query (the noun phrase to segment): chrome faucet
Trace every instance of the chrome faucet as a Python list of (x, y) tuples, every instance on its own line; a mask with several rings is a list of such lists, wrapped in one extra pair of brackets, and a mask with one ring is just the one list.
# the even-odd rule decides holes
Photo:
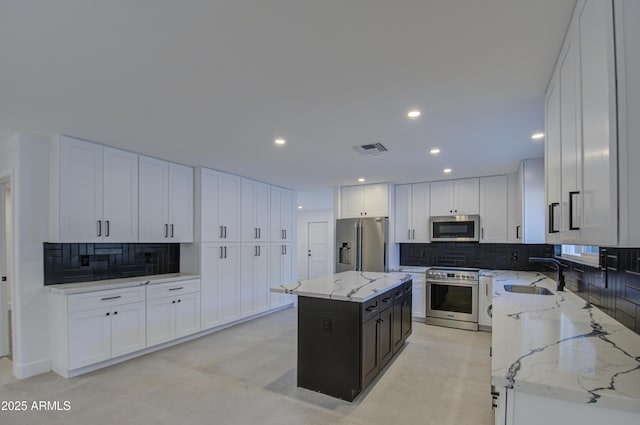
[(549, 263), (555, 265), (558, 271), (558, 275), (557, 290), (560, 291), (564, 291), (565, 282), (565, 278), (563, 273), (563, 269), (564, 265), (558, 260), (554, 258), (544, 257), (529, 257), (528, 262), (536, 262)]

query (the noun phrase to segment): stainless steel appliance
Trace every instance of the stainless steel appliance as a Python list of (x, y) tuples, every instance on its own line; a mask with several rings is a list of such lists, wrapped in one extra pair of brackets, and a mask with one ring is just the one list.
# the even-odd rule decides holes
[(431, 216), (429, 219), (429, 231), (430, 241), (434, 242), (445, 241), (465, 242), (474, 241), (479, 241), (480, 218), (479, 215), (456, 215), (452, 216)]
[(432, 267), (426, 271), (426, 323), (429, 324), (478, 331), (478, 304), (479, 270), (468, 268)]
[(354, 270), (359, 271), (388, 272), (387, 255), (388, 231), (388, 217), (369, 217), (367, 218), (341, 219), (336, 220), (336, 272), (340, 272)]

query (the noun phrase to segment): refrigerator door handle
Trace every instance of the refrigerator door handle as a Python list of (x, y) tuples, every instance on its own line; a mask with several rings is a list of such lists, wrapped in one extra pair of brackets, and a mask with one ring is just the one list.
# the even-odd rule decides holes
[(357, 244), (357, 254), (358, 256), (357, 271), (363, 271), (363, 224), (362, 222), (358, 222), (358, 231), (357, 235), (358, 239)]

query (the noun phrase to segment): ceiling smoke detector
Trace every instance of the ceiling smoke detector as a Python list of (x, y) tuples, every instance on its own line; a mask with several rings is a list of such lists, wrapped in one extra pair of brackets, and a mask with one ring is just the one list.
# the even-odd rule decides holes
[(359, 146), (355, 146), (352, 148), (362, 155), (372, 157), (376, 157), (381, 155), (382, 153), (387, 152), (387, 148), (380, 143), (375, 143), (373, 144), (367, 144)]

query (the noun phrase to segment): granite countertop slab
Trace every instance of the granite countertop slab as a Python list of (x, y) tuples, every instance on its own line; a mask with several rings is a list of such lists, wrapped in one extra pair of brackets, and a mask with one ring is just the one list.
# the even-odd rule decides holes
[(151, 275), (127, 278), (112, 279), (97, 281), (52, 285), (46, 287), (52, 292), (67, 295), (91, 292), (112, 289), (117, 289), (137, 286), (195, 279), (199, 279), (201, 275), (186, 273), (169, 273), (165, 274)]
[[(557, 292), (555, 281), (540, 273), (532, 272), (483, 270), (481, 274), (493, 277), (492, 368), (492, 384), (532, 394), (579, 403), (592, 404), (602, 407), (640, 413), (640, 336), (570, 291)], [(505, 284), (542, 286), (552, 291), (554, 295), (532, 295), (507, 292), (503, 289)]]
[(291, 294), (301, 296), (356, 302), (364, 302), (387, 290), (394, 288), (411, 279), (411, 274), (390, 272), (388, 273), (348, 271), (297, 282), (270, 288), (272, 292)]

